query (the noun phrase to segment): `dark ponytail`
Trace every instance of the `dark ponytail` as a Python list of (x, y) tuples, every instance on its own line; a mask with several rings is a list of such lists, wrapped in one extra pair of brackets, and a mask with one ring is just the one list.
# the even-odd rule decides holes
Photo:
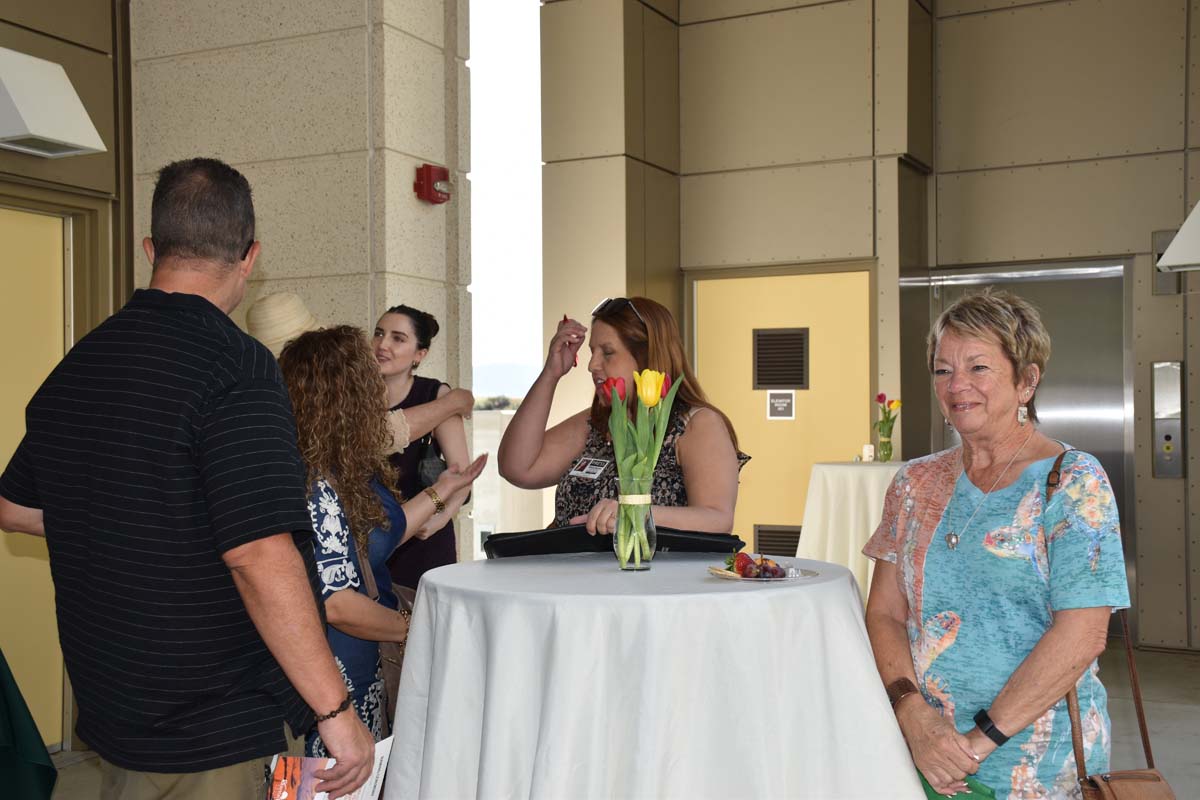
[(418, 349), (429, 349), (431, 342), (436, 336), (440, 329), (439, 323), (432, 314), (401, 304), (387, 309), (386, 314), (401, 314), (407, 316), (411, 321), (416, 334)]

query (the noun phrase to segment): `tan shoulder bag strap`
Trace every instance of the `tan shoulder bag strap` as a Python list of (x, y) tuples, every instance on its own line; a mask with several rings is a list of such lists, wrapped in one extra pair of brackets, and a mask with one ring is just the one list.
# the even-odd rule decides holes
[[(1154, 763), (1144, 711), (1126, 611), (1123, 609), (1118, 611), (1123, 629), (1123, 639), (1130, 675), (1130, 681), (1143, 747), (1149, 769), (1154, 769)], [(1082, 782), (1087, 778), (1084, 750), (1082, 742), (1080, 709), (1076, 687), (1072, 686), (1066, 697), (1072, 733), (1072, 741), (1075, 758), (1077, 775)], [(1064, 450), (1057, 458), (1047, 478), (1046, 505), (1060, 484), (1062, 463), (1068, 450)], [(1049, 542), (1047, 538), (1047, 557), (1049, 552)]]

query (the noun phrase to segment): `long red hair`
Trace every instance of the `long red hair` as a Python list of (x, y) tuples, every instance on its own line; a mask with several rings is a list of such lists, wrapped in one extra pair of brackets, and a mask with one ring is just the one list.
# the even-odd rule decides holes
[[(640, 371), (648, 368), (670, 375), (673, 380), (683, 377), (684, 383), (677, 392), (673, 413), (689, 408), (708, 408), (722, 419), (736, 450), (738, 443), (736, 433), (730, 419), (709, 401), (690, 366), (677, 325), (669, 310), (654, 300), (644, 297), (630, 297), (628, 302), (613, 310), (606, 310), (593, 318), (611, 326), (634, 358)], [(596, 430), (607, 432), (609, 409), (594, 396), (591, 408), (590, 423)], [(631, 403), (636, 401), (636, 393), (631, 386), (628, 395)]]

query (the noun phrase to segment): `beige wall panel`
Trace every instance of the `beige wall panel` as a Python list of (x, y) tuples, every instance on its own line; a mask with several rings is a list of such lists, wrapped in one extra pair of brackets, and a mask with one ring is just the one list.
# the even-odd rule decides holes
[(855, 0), (682, 28), (680, 32), (680, 111), (682, 172), (688, 173), (867, 156), (872, 152), (871, 27), (871, 2)]
[(936, 0), (936, 13), (939, 18), (991, 10), (1012, 8), (1046, 2), (1046, 0)]
[(542, 159), (547, 162), (623, 153), (625, 140), (625, 81), (623, 51), (623, 0), (572, 0), (544, 5), (541, 10)]
[(376, 153), (374, 190), (375, 194), (373, 225), (376, 235), (374, 271), (405, 274), (430, 280), (444, 281), (447, 277), (446, 248), (447, 214), (452, 213), (457, 197), (444, 204), (431, 204), (418, 199), (412, 188), (416, 169), (423, 162), (393, 151), (382, 151)]
[(899, 168), (899, 260), (900, 272), (928, 269), (931, 265), (928, 241), (928, 198), (930, 177), (901, 161)]
[(679, 172), (680, 113), (679, 108), (679, 27), (648, 9), (644, 15), (645, 161), (675, 173)]
[(1148, 249), (1151, 231), (1179, 226), (1182, 222), (1183, 198), (1183, 155), (1168, 155), (944, 175), (938, 176), (937, 262), (942, 265), (1096, 256), (1139, 252)]
[[(366, 31), (359, 29), (228, 50), (143, 62), (134, 69), (134, 172), (154, 171), (170, 161), (196, 155), (199, 146), (205, 154), (236, 163), (366, 149), (367, 123), (364, 66), (366, 62)], [(215, 114), (214, 109), (238, 110), (227, 114)]]
[(874, 14), (874, 121), (875, 125), (874, 154), (901, 154), (907, 152), (909, 74), (909, 13), (906, 5), (898, 2), (876, 3)]
[(645, 284), (646, 216), (645, 173), (649, 167), (634, 159), (625, 159), (626, 174), (624, 211), (626, 219), (625, 227), (626, 251), (625, 267), (626, 271), (626, 296), (644, 294)]
[(653, 9), (677, 23), (679, 22), (680, 0), (642, 0), (648, 7)]
[(111, 53), (113, 49), (112, 32), (112, 3), (95, 0), (83, 4), (77, 0), (5, 0), (0, 15), (0, 19), (105, 53)]
[(363, 0), (209, 0), (200, 14), (194, 0), (131, 0), (131, 56), (138, 60), (302, 36), (366, 25)]
[(1191, 46), (1189, 50), (1190, 60), (1188, 67), (1188, 87), (1189, 91), (1187, 100), (1188, 116), (1187, 126), (1188, 130), (1187, 139), (1189, 146), (1193, 147), (1200, 146), (1200, 50), (1196, 49), (1200, 42), (1200, 0), (1191, 0), (1190, 17), (1189, 21)]
[(1200, 151), (1190, 150), (1186, 152), (1187, 172), (1187, 209), (1189, 213), (1200, 199)]
[(708, 21), (818, 4), (830, 1), (828, 0), (679, 0), (679, 21), (684, 24)]
[(245, 316), (247, 311), (260, 296), (277, 292), (293, 292), (300, 296), (316, 318), (324, 325), (348, 324), (361, 327), (365, 330), (368, 325), (374, 326), (375, 318), (369, 315), (371, 291), (371, 276), (364, 271), (362, 274), (270, 280), (251, 280), (248, 284), (245, 298), (230, 316), (240, 326), (245, 330)]
[(460, 174), (455, 177), (453, 198), (448, 205), (447, 214), (448, 236), (457, 237), (458, 262), (455, 270), (447, 272), (448, 281), (465, 287), (471, 284), (472, 276), (471, 221), (471, 203), (472, 183), (466, 174)]
[(661, 303), (671, 311), (678, 323), (682, 324), (681, 306), (683, 293), (682, 274), (680, 270), (680, 180), (677, 176), (652, 167), (644, 167), (645, 208), (645, 295)]
[(636, 0), (624, 0), (622, 12), (624, 16), (623, 31), (624, 107), (625, 142), (624, 153), (639, 159), (645, 159), (645, 143), (646, 89), (644, 47), (644, 17), (650, 13)]
[(934, 164), (933, 128), (934, 124), (933, 99), (933, 21), (928, 11), (915, 0), (909, 1), (908, 57), (908, 105), (907, 109), (908, 153), (930, 167)]
[(470, 123), (471, 73), (464, 60), (456, 58), (454, 61), (457, 75), (456, 91), (457, 117), (456, 115), (457, 145), (454, 153), (449, 154), (454, 170), (465, 173), (471, 170), (471, 128)]
[[(585, 322), (598, 299), (622, 296), (626, 294), (626, 157), (612, 157), (548, 164), (543, 167), (543, 344), (549, 342), (564, 314)], [(554, 423), (586, 407), (595, 391), (585, 369), (575, 369), (560, 382), (549, 420)], [(586, 365), (585, 349), (580, 364)]]
[(47, 159), (0, 149), (0, 172), (85, 188), (109, 194), (116, 194), (114, 91), (113, 62), (106, 55), (0, 22), (0, 46), (54, 62), (62, 65), (109, 152), (58, 159)]
[(1183, 148), (1185, 10), (1182, 0), (1147, 3), (1137, 0), (1077, 0), (1069, 3), (1050, 3), (1009, 11), (952, 18), (939, 24), (937, 61), (938, 169), (950, 171), (1155, 152)]
[(1153, 443), (1151, 370), (1153, 361), (1184, 359), (1183, 298), (1178, 295), (1152, 295), (1153, 267), (1149, 255), (1136, 257), (1134, 268), (1132, 322), (1136, 335), (1133, 341), (1134, 377), (1134, 484), (1136, 539), (1136, 601), (1138, 613), (1138, 639), (1141, 644), (1184, 648), (1187, 642), (1185, 544), (1185, 480), (1154, 478), (1151, 464)]
[(381, 21), (439, 48), (444, 47), (446, 21), (444, 3), (457, 0), (372, 0), (373, 4), (377, 2), (381, 4)]
[(255, 267), (255, 277), (261, 280), (360, 273), (366, 271), (369, 263), (369, 213), (366, 153), (359, 153), (243, 165), (241, 170), (253, 188), (257, 222), (257, 236), (263, 243), (263, 251)]
[(466, 59), (470, 58), (469, 10), (470, 0), (455, 0), (457, 5), (456, 18), (457, 37), (456, 44), (456, 54), (459, 58)]
[(873, 253), (873, 180), (870, 160), (707, 175), (681, 177), (681, 260), (684, 268), (783, 263), (870, 257)]
[(377, 26), (372, 33), (374, 79), (371, 85), (377, 111), (373, 115), (373, 138), (375, 146), (407, 154), (415, 158), (441, 165), (446, 165), (446, 64), (442, 50), (408, 34), (388, 26)]

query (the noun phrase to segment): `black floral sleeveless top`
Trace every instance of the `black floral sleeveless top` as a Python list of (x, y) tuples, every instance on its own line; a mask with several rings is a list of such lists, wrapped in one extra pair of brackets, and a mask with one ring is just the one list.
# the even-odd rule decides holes
[[(618, 498), (619, 486), (614, 450), (606, 432), (597, 431), (589, 423), (587, 439), (583, 451), (560, 480), (556, 490), (554, 527), (565, 527), (573, 517), (585, 515), (601, 500)], [(651, 490), (652, 505), (679, 507), (689, 505), (681, 467), (676, 454), (676, 444), (685, 431), (692, 414), (692, 410), (676, 407), (672, 412), (672, 421), (664, 437), (661, 451), (653, 476)], [(737, 454), (739, 471), (751, 458), (739, 450)]]

